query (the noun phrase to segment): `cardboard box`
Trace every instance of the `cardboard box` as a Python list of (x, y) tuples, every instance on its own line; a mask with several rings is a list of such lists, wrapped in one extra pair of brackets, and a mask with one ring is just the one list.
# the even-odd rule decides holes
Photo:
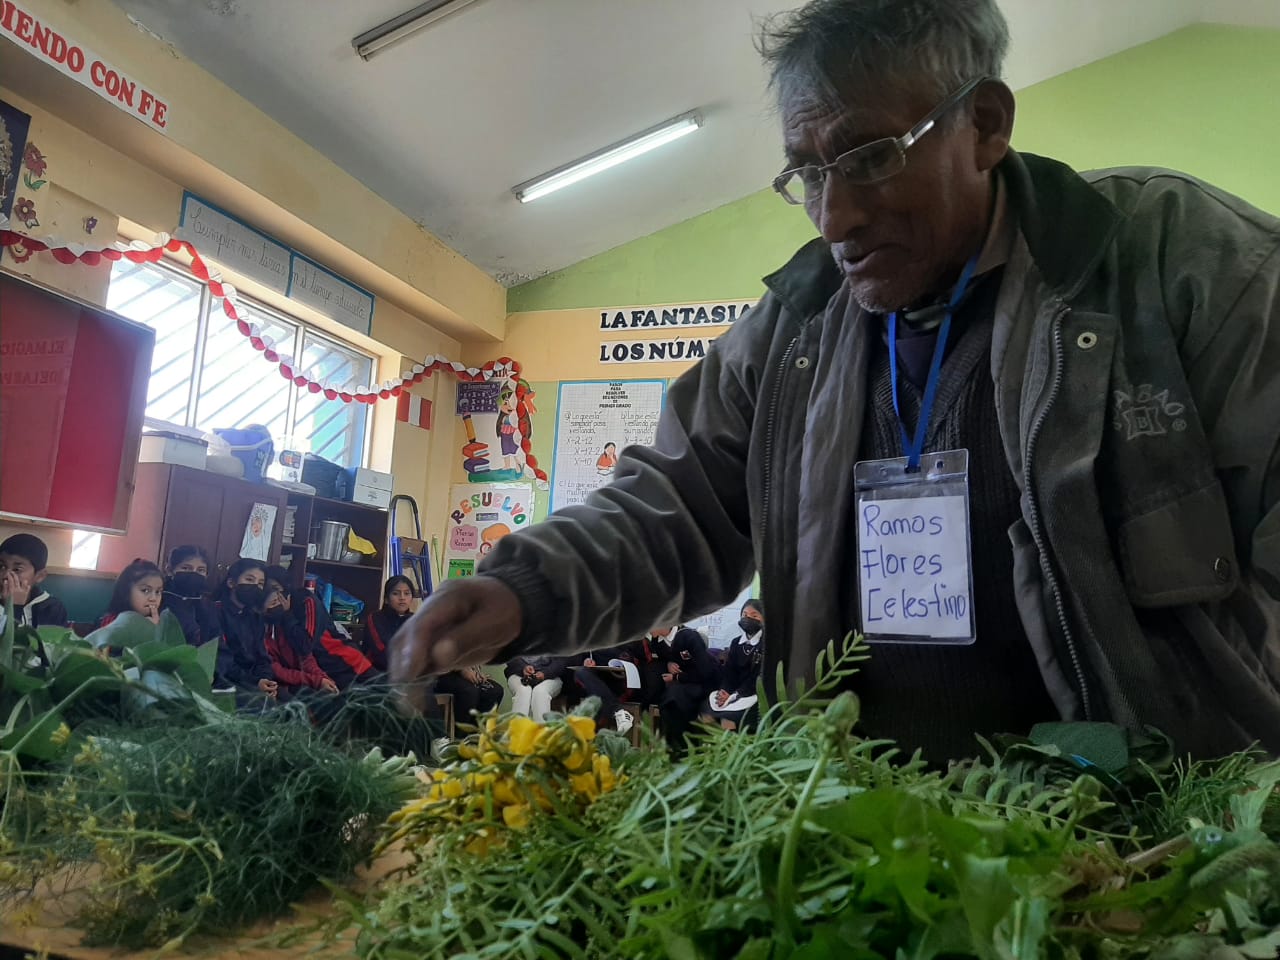
[(348, 494), (346, 499), (352, 502), (385, 509), (389, 507), (392, 494), (393, 474), (362, 468), (349, 468), (345, 471), (348, 477)]
[(205, 442), (175, 435), (157, 434), (144, 434), (141, 438), (139, 453), (139, 462), (148, 463), (163, 463), (191, 467), (197, 469), (205, 469), (208, 446)]

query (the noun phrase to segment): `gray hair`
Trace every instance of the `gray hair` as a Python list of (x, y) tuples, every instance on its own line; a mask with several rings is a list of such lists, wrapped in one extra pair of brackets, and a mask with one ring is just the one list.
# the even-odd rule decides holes
[(758, 29), (757, 48), (770, 70), (770, 86), (781, 103), (797, 96), (837, 105), (857, 86), (870, 83), (900, 91), (919, 91), (939, 100), (977, 76), (1000, 77), (1009, 41), (1008, 25), (995, 0), (811, 0), (799, 9), (765, 19)]

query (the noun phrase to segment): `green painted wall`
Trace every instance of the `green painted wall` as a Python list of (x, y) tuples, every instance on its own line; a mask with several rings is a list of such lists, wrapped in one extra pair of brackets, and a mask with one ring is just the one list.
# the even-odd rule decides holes
[[(1280, 89), (1280, 31), (1199, 24), (1020, 91), (1014, 143), (1020, 149), (1054, 156), (1079, 168), (1140, 164), (1182, 169), (1236, 193), (1265, 209), (1280, 213), (1280, 110), (1274, 99)], [(508, 312), (753, 297), (761, 293), (760, 277), (777, 268), (815, 232), (801, 209), (786, 205), (767, 189), (508, 291)]]
[(782, 265), (794, 250), (817, 234), (801, 208), (788, 205), (769, 187), (752, 195), (595, 256), (565, 269), (508, 291), (508, 313), (601, 306), (707, 301), (734, 298), (756, 299), (764, 290), (760, 278)]
[(1280, 90), (1280, 31), (1201, 24), (1019, 91), (1015, 147), (1052, 156), (1080, 169), (1124, 165), (1154, 165), (1183, 170), (1239, 195), (1261, 208), (1280, 214), (1280, 111), (1275, 98)]

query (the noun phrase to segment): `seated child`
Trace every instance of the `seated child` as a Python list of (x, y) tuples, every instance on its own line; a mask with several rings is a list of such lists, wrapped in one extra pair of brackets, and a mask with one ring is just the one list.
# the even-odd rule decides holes
[(40, 585), (45, 580), (48, 555), (48, 549), (41, 539), (31, 534), (19, 533), (9, 537), (0, 544), (0, 630), (5, 626), (4, 599), (12, 599), (16, 625), (36, 627), (43, 626), (70, 626), (65, 605), (42, 589)]
[(388, 668), (387, 663), (389, 646), (393, 637), (412, 615), (413, 583), (408, 577), (399, 575), (389, 578), (384, 586), (382, 607), (376, 611), (372, 611), (367, 615), (364, 653), (377, 670), (385, 672)]
[(279, 684), (278, 697), (282, 701), (292, 698), (305, 689), (316, 690), (331, 694), (338, 694), (338, 686), (319, 668), (311, 649), (311, 640), (302, 626), (292, 614), (290, 597), (286, 585), (276, 577), (287, 573), (281, 568), (269, 567), (267, 573), (267, 595), (263, 612), (266, 623), (266, 646), (275, 678)]
[(504, 694), (503, 687), (478, 667), (470, 667), (444, 674), (436, 680), (435, 693), (452, 695), (454, 699), (454, 715), (460, 722), (471, 723), (473, 714), (486, 714), (501, 704)]
[(266, 647), (266, 625), (261, 611), (265, 598), (265, 566), (261, 561), (242, 557), (232, 565), (219, 592), (220, 598), (216, 605), (222, 635), (215, 668), (215, 688), (237, 690), (237, 704), (244, 706), (260, 702), (261, 696), (275, 700), (278, 688)]
[(99, 623), (99, 627), (105, 626), (127, 611), (135, 612), (157, 625), (160, 620), (160, 609), (164, 583), (163, 573), (155, 563), (142, 559), (135, 559), (121, 572), (116, 581), (107, 611)]
[(203, 547), (195, 545), (183, 545), (174, 548), (170, 553), (166, 570), (167, 576), (160, 609), (171, 611), (182, 627), (187, 643), (193, 646), (199, 646), (206, 642), (219, 639), (221, 635), (217, 612), (212, 602), (205, 596), (208, 586), (209, 556)]

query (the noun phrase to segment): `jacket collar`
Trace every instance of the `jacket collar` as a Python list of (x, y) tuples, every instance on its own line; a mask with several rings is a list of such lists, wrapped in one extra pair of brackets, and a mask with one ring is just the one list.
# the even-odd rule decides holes
[[(998, 169), (1008, 190), (1008, 200), (1035, 263), (1048, 284), (1070, 298), (1097, 266), (1123, 217), (1118, 209), (1068, 166), (1056, 161), (1010, 149)], [(805, 320), (822, 310), (841, 285), (843, 279), (826, 242), (819, 236), (798, 250), (784, 267), (764, 278), (764, 282), (790, 311)]]

